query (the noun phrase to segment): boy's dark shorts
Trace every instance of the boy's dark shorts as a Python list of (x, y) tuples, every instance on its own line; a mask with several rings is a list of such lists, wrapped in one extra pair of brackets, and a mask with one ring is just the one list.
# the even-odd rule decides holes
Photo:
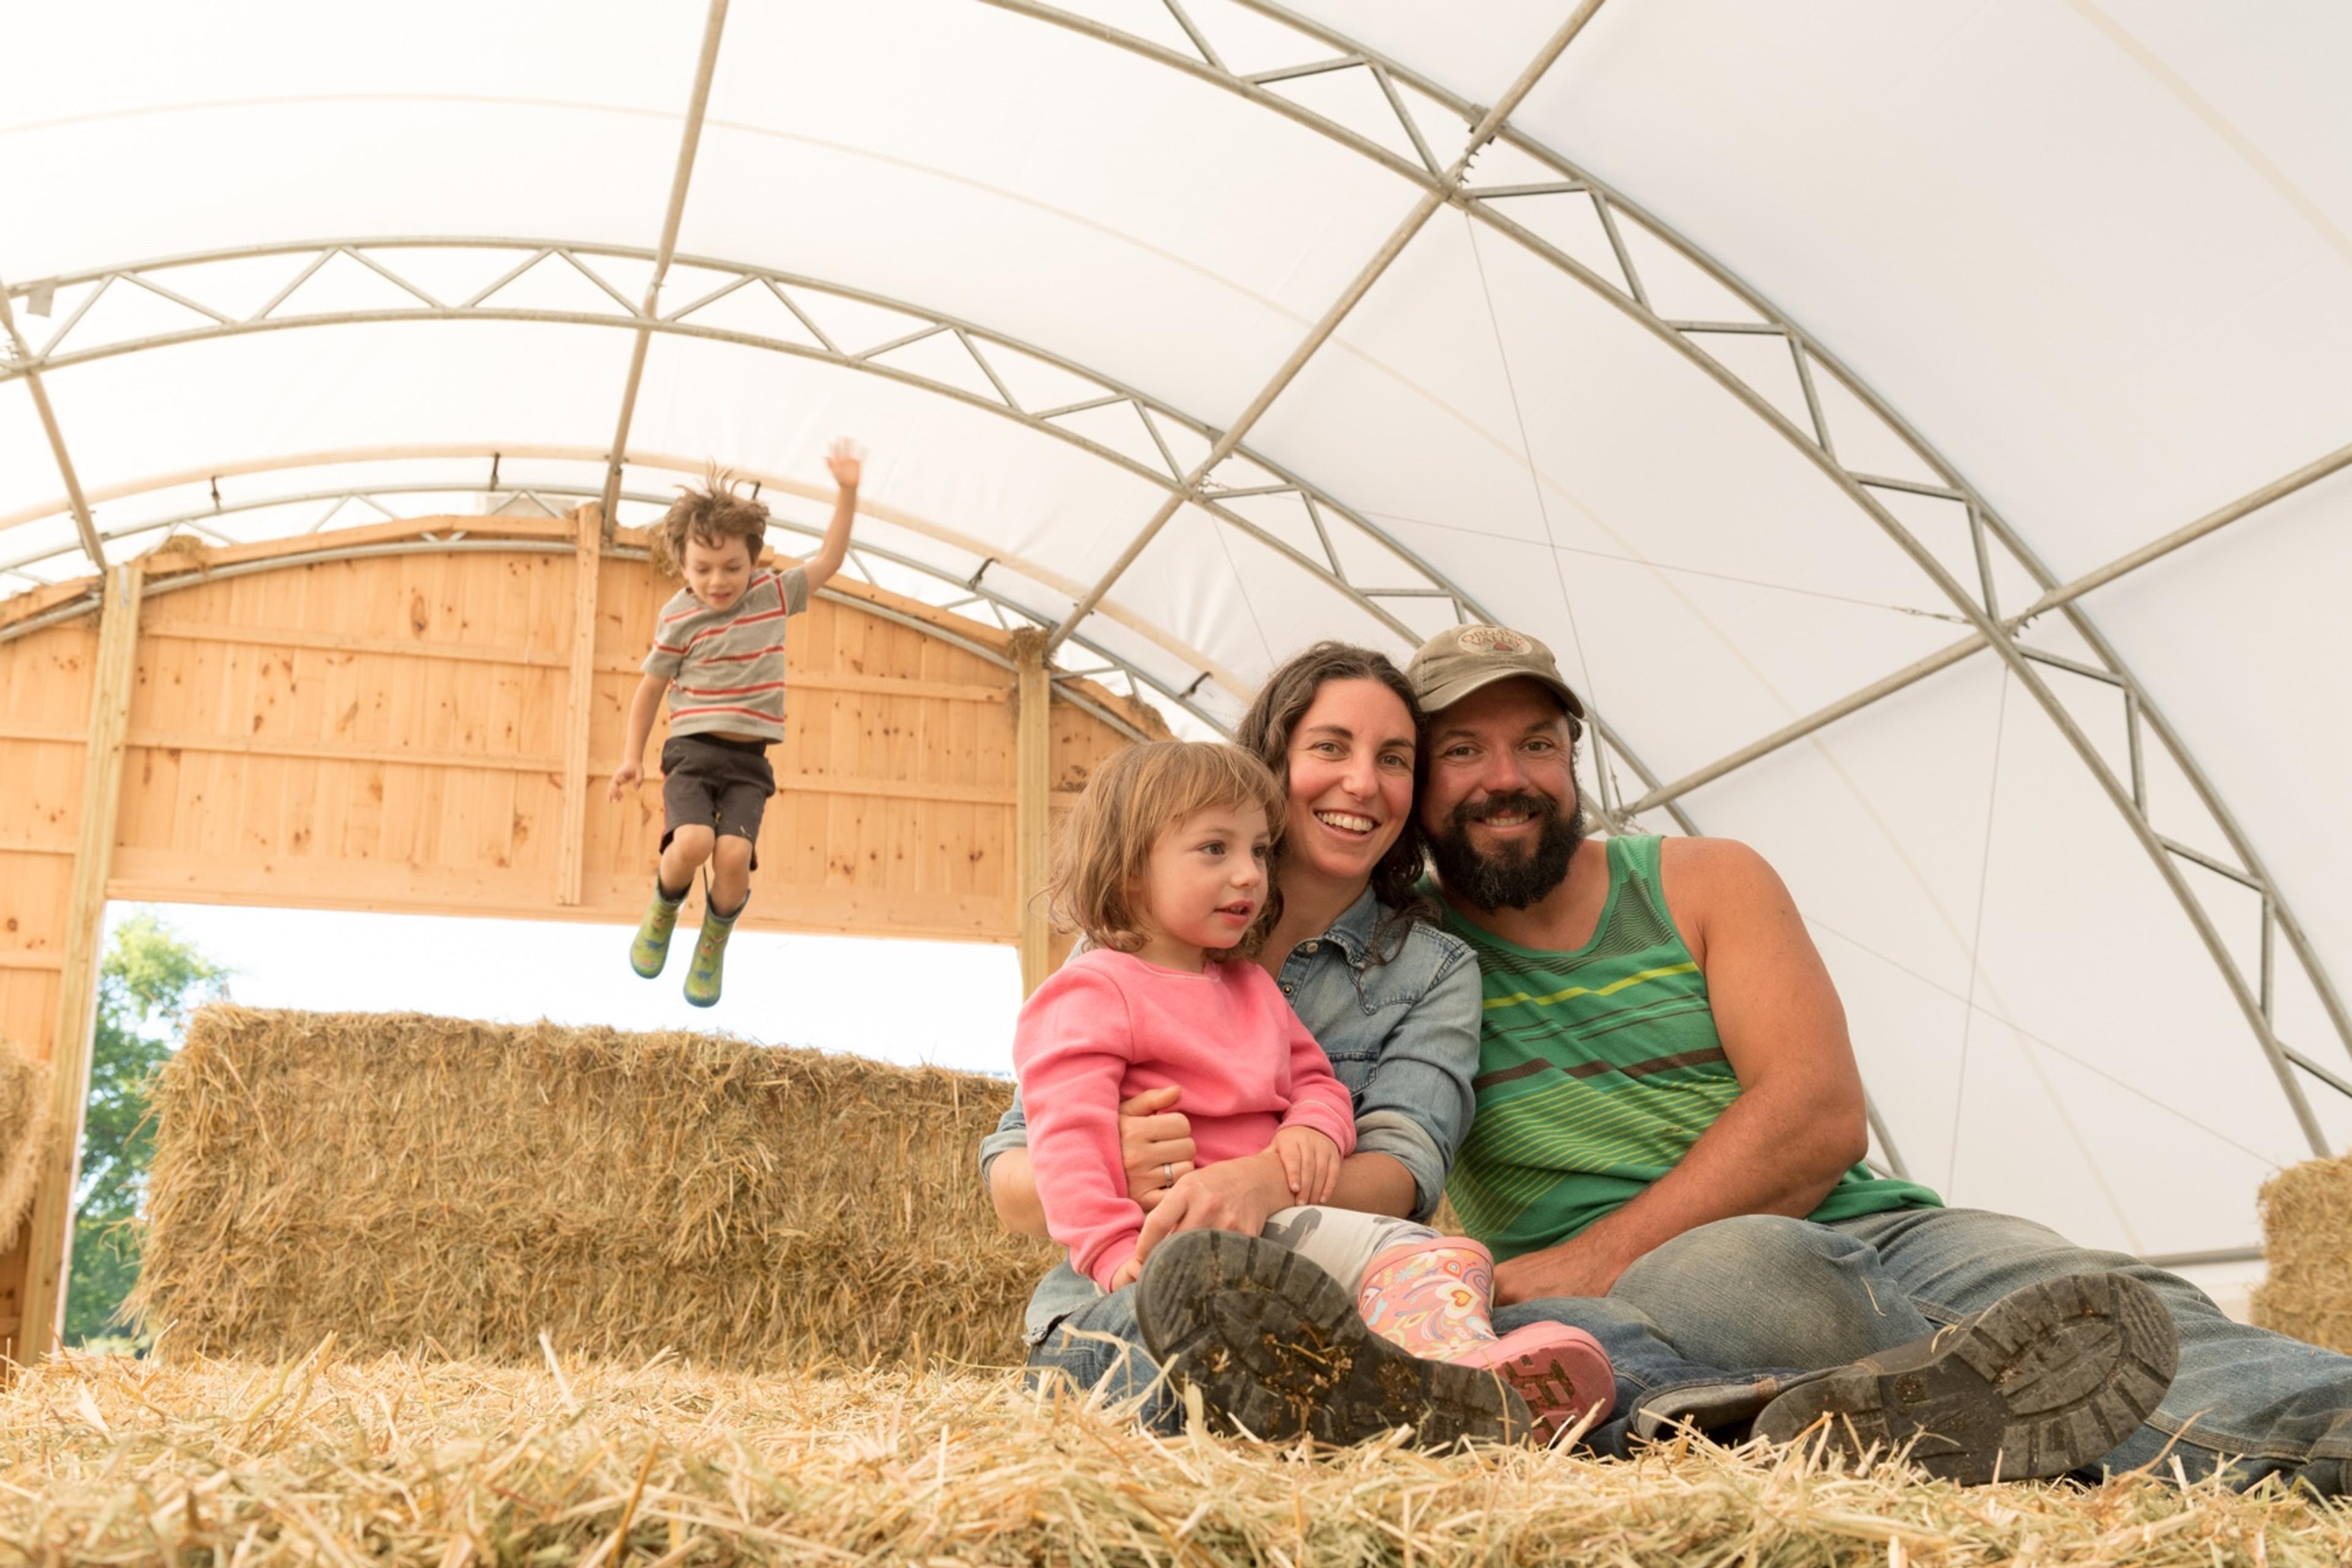
[(660, 847), (665, 851), (681, 826), (710, 826), (719, 837), (738, 836), (753, 844), (752, 868), (758, 866), (756, 844), (766, 799), (776, 792), (765, 743), (730, 740), (707, 733), (668, 739), (660, 753), (666, 826)]

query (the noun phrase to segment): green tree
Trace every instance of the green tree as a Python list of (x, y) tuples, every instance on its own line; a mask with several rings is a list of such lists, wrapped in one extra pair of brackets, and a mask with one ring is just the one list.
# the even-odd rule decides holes
[(63, 1338), (66, 1344), (85, 1345), (121, 1333), (113, 1319), (138, 1275), (144, 1193), (153, 1149), (153, 1128), (148, 1118), (149, 1087), (153, 1073), (178, 1047), (190, 1009), (220, 994), (227, 973), (202, 955), (152, 913), (140, 910), (118, 925), (101, 965), (92, 1046), (91, 1079), (76, 1204), (75, 1230)]

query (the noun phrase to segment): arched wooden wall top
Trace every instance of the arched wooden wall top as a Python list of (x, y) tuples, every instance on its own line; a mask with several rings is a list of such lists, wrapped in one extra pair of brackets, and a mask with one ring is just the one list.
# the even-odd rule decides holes
[[(106, 897), (631, 923), (641, 914), (662, 823), (658, 784), (611, 804), (605, 791), (657, 608), (674, 589), (643, 561), (643, 537), (626, 529), (604, 545), (591, 508), (570, 519), (431, 518), (218, 551), (176, 540), (109, 584), (131, 615), (74, 614), (94, 584), (64, 584), (0, 603), (0, 1032), (80, 1072), (58, 1073), (78, 1131), (100, 910)], [(1087, 682), (1029, 670), (1029, 689), (1053, 691), (1044, 725), (1020, 723), (1023, 654), (1011, 633), (839, 577), (790, 628), (788, 712), (747, 928), (1024, 942), (1026, 971), (1050, 959), (1024, 870), (1018, 824), (1042, 825), (1102, 758), (1138, 737), (1167, 733), (1157, 713)], [(47, 1347), (31, 1325), (54, 1321), (70, 1165), (45, 1182), (26, 1239), (0, 1263), (0, 1350), (21, 1361)], [(109, 809), (105, 759), (119, 755), (118, 796)]]

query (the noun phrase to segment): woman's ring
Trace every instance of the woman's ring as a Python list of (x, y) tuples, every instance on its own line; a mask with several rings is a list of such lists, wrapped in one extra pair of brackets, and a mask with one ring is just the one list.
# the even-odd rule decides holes
[(1163, 1178), (1163, 1188), (1172, 1187), (1173, 1180), (1172, 1167), (1171, 1163), (1164, 1162), (1161, 1168)]

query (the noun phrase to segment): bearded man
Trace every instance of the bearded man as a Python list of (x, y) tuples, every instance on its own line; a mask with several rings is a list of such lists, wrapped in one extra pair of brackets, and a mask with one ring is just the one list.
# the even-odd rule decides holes
[[(1484, 1009), (1475, 1115), (1447, 1188), (1465, 1227), (1495, 1250), (1498, 1331), (1540, 1317), (1572, 1322), (1599, 1335), (1618, 1366), (1620, 1416), (1591, 1436), (1609, 1453), (1685, 1422), (1727, 1436), (1792, 1437), (1823, 1416), (1834, 1444), (1913, 1440), (1929, 1469), (1965, 1480), (2132, 1468), (2169, 1454), (2193, 1479), (2225, 1468), (2237, 1485), (2274, 1474), (2325, 1494), (2343, 1494), (2352, 1465), (2352, 1360), (2232, 1321), (2189, 1283), (2123, 1255), (2085, 1250), (2030, 1220), (1944, 1206), (1931, 1190), (1871, 1172), (1864, 1095), (1840, 999), (1786, 888), (1761, 855), (1729, 839), (1589, 837), (1574, 767), (1585, 709), (1540, 641), (1504, 628), (1469, 626), (1438, 635), (1408, 669), (1428, 720), (1419, 809), (1449, 928), (1471, 944), (1483, 969)], [(1224, 1317), (1228, 1365), (1270, 1302), (1241, 1269), (1193, 1319)], [(1287, 1382), (1287, 1368), (1260, 1359), (1259, 1375)]]

